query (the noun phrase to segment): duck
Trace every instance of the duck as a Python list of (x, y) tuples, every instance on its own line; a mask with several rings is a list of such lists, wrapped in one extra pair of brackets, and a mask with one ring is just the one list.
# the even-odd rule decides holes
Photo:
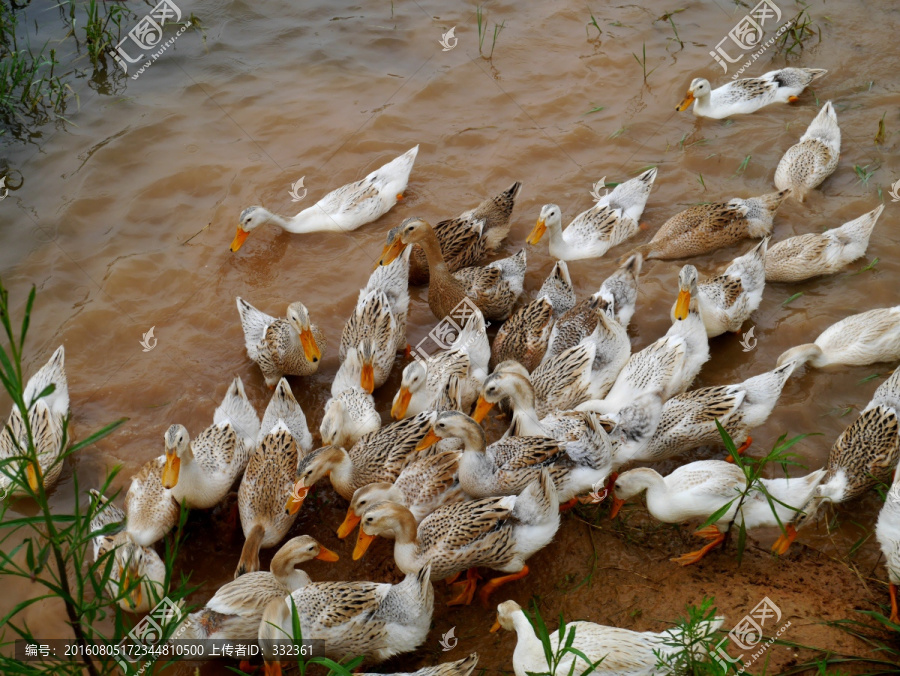
[(537, 298), (545, 298), (549, 300), (553, 308), (553, 316), (555, 320), (573, 307), (577, 300), (574, 286), (565, 261), (557, 261), (552, 269), (550, 274), (543, 283), (537, 294)]
[(706, 328), (707, 335), (710, 339), (726, 332), (738, 332), (743, 324), (759, 306), (762, 299), (766, 278), (765, 270), (768, 243), (770, 238), (766, 237), (744, 255), (734, 259), (721, 275), (709, 279), (699, 284), (698, 289), (700, 315)]
[(522, 248), (516, 255), (493, 262), (483, 267), (467, 267), (451, 273), (443, 258), (437, 238), (431, 225), (422, 219), (413, 217), (405, 220), (399, 227), (399, 232), (380, 260), (380, 265), (389, 265), (408, 244), (418, 244), (424, 249), (430, 270), (428, 301), (432, 313), (439, 320), (451, 315), (461, 304), (478, 306), (486, 319), (506, 320), (523, 290), (526, 265), (526, 251)]
[[(545, 232), (549, 231), (549, 247), (550, 255), (560, 260), (575, 260), (601, 257), (611, 248), (625, 241), (638, 232), (639, 222), (657, 174), (658, 170), (654, 167), (629, 180), (619, 184), (610, 192), (598, 199), (594, 206), (580, 214), (563, 230), (560, 207), (551, 203), (543, 206), (538, 219), (526, 242), (531, 245), (537, 245)], [(605, 178), (598, 183), (604, 184)]]
[(630, 254), (613, 273), (605, 279), (597, 293), (591, 299), (596, 299), (597, 305), (604, 305), (610, 315), (624, 327), (627, 328), (635, 311), (638, 292), (638, 280), (642, 267), (643, 259), (642, 254)]
[(261, 422), (246, 395), (241, 379), (237, 376), (229, 387), (221, 404), (215, 411), (213, 424), (194, 439), (190, 439), (188, 431), (182, 424), (172, 424), (164, 435), (166, 460), (162, 475), (162, 483), (176, 501), (192, 509), (209, 509), (220, 502), (245, 470), (250, 454), (255, 448)]
[(180, 515), (179, 503), (173, 497), (171, 491), (163, 486), (162, 477), (166, 462), (166, 456), (162, 455), (147, 461), (132, 478), (125, 499), (126, 531), (137, 546), (149, 547), (162, 538), (178, 523)]
[(378, 219), (392, 208), (403, 196), (420, 146), (416, 146), (372, 172), (360, 180), (343, 186), (327, 194), (315, 204), (289, 219), (273, 213), (261, 206), (251, 206), (241, 212), (236, 234), (229, 249), (237, 253), (251, 233), (263, 224), (271, 223), (290, 233), (305, 233), (322, 231), (349, 232)]
[[(451, 344), (438, 343), (438, 347), (446, 347), (446, 350), (430, 354), (421, 348), (421, 341), (412, 354), (415, 359), (404, 368), (401, 379), (401, 385), (392, 402), (391, 415), (397, 419), (439, 409), (451, 379), (456, 377), (461, 408), (468, 409), (472, 404), (482, 383), (488, 374), (491, 349), (487, 336), (485, 319), (477, 308), (471, 307), (461, 329), (445, 320), (457, 332), (455, 340)], [(428, 336), (433, 341), (443, 340), (439, 335), (436, 339), (434, 329)]]
[(494, 367), (499, 363), (511, 359), (519, 362), (529, 371), (535, 370), (545, 354), (554, 320), (558, 315), (556, 309), (557, 305), (567, 305), (569, 310), (574, 304), (574, 291), (565, 262), (560, 261), (555, 264), (550, 276), (536, 299), (524, 305), (517, 310), (505, 321), (496, 334), (491, 350), (490, 366)]
[(370, 393), (385, 382), (393, 366), (397, 350), (406, 346), (406, 327), (409, 301), (408, 284), (410, 250), (404, 250), (390, 265), (376, 267), (371, 274), (366, 286), (361, 290), (354, 310), (343, 329), (339, 351), (339, 357), (342, 363), (335, 381), (349, 381), (344, 371), (355, 370), (354, 360), (348, 358), (355, 352), (361, 365), (360, 379), (356, 384)]
[(266, 607), (273, 599), (283, 600), (285, 596), (311, 583), (309, 574), (295, 567), (311, 560), (330, 562), (338, 561), (338, 555), (326, 548), (309, 535), (301, 535), (288, 540), (278, 550), (272, 559), (269, 571), (249, 572), (220, 587), (201, 609), (190, 614), (187, 622), (188, 630), (183, 639), (210, 639), (240, 641), (251, 641), (257, 639), (261, 618)]
[[(416, 416), (395, 421), (374, 432), (362, 436), (348, 451), (341, 447), (327, 446), (318, 449), (302, 459), (296, 471), (296, 481), (307, 491), (321, 479), (328, 475), (335, 490), (340, 496), (349, 501), (358, 488), (377, 482), (394, 482), (410, 460), (410, 456), (431, 426), (432, 412), (423, 412)], [(305, 491), (295, 491), (286, 503), (285, 510), (295, 515), (302, 505), (306, 495)]]
[(270, 601), (264, 611), (257, 635), (264, 653), (266, 676), (281, 676), (281, 667), (271, 641), (299, 641), (301, 637), (293, 634), (293, 623), (299, 622), (303, 640), (315, 641), (317, 654), (338, 661), (361, 655), (371, 662), (381, 662), (395, 655), (413, 651), (423, 643), (430, 629), (434, 602), (430, 568), (426, 566), (408, 574), (397, 584), (360, 581), (348, 582), (314, 582), (294, 591), (288, 596)]
[[(674, 627), (662, 632), (640, 632), (583, 621), (567, 622), (562, 643), (559, 629), (549, 635), (550, 651), (559, 656), (562, 646), (571, 646), (571, 651), (562, 653), (553, 676), (566, 676), (572, 673), (586, 673), (615, 676), (652, 676), (668, 672), (659, 670), (660, 658), (680, 656), (684, 649), (677, 646), (689, 645), (698, 636), (714, 636), (724, 622), (724, 618), (720, 616), (700, 621), (691, 636), (686, 636), (684, 628)], [(547, 674), (549, 670), (545, 646), (535, 633), (534, 626), (520, 605), (510, 599), (497, 606), (497, 618), (491, 632), (502, 628), (516, 633), (516, 644), (512, 659), (515, 676), (525, 676), (538, 673)], [(706, 649), (697, 644), (693, 655), (699, 662), (707, 657)], [(569, 636), (574, 638), (570, 645)]]
[(319, 430), (323, 445), (350, 448), (363, 436), (381, 429), (381, 417), (376, 408), (373, 396), (359, 386), (344, 388), (335, 396), (331, 397), (325, 404)]
[(346, 538), (356, 528), (362, 515), (373, 505), (386, 501), (394, 502), (409, 509), (417, 523), (444, 504), (450, 504), (468, 499), (459, 484), (458, 473), (461, 452), (452, 450), (419, 454), (402, 470), (394, 482), (374, 482), (356, 489), (351, 499), (346, 516), (337, 532), (339, 538)]
[(785, 239), (773, 245), (766, 254), (765, 276), (767, 282), (800, 282), (817, 276), (834, 274), (849, 264), (865, 255), (873, 229), (884, 208), (882, 204), (876, 208), (840, 226), (821, 233), (809, 233)]
[(673, 314), (673, 323), (665, 335), (642, 350), (630, 356), (604, 399), (593, 399), (578, 405), (576, 410), (592, 410), (599, 413), (609, 413), (614, 412), (629, 404), (641, 394), (658, 390), (663, 401), (687, 390), (710, 355), (707, 331), (700, 314), (696, 267), (686, 264), (679, 273), (679, 291)]
[(302, 302), (294, 302), (288, 306), (285, 319), (276, 318), (262, 312), (240, 297), (235, 297), (245, 338), (245, 346), (248, 356), (259, 365), (268, 387), (273, 388), (283, 375), (307, 376), (316, 373), (322, 358), (322, 350), (328, 345), (324, 334), (316, 324), (311, 323), (308, 310)]
[(895, 469), (893, 482), (880, 511), (875, 530), (875, 534), (885, 558), (885, 564), (888, 574), (891, 609), (890, 621), (896, 624), (900, 624), (900, 607), (898, 607), (898, 598), (897, 589), (900, 584), (900, 483), (898, 479), (900, 473)]
[[(559, 356), (568, 344), (580, 336), (584, 336), (579, 341), (594, 346), (594, 357), (589, 376), (590, 381), (585, 397), (573, 404), (575, 405), (586, 399), (599, 399), (605, 397), (631, 355), (631, 344), (625, 327), (615, 319), (612, 304), (599, 300), (596, 304), (592, 303), (588, 304), (581, 315), (567, 315), (561, 328), (554, 324), (546, 353), (541, 364), (541, 370), (548, 369), (547, 363)], [(591, 333), (585, 333), (593, 325)]]
[(113, 559), (107, 589), (110, 595), (123, 610), (134, 613), (146, 612), (165, 596), (166, 566), (152, 547), (138, 547), (125, 528), (126, 514), (97, 490), (90, 488), (92, 518), (90, 523), (91, 531), (96, 532), (104, 529), (104, 533), (93, 537), (93, 555), (95, 563), (99, 562), (101, 571), (105, 568), (105, 558), (111, 551)]
[[(593, 379), (593, 368), (597, 350), (596, 345), (597, 331), (593, 334), (574, 346), (551, 358), (544, 360), (531, 374), (518, 362), (510, 360), (502, 362), (495, 367), (494, 373), (509, 371), (516, 372), (528, 379), (534, 392), (534, 406), (536, 414), (539, 419), (557, 410), (571, 410), (581, 403), (591, 398)], [(482, 397), (477, 401), (472, 417), (480, 424), (494, 404)]]
[[(0, 495), (7, 496), (38, 494), (42, 485), (45, 492), (54, 487), (62, 471), (61, 451), (66, 434), (67, 419), (69, 412), (69, 398), (65, 362), (64, 346), (60, 345), (45, 364), (28, 380), (23, 393), (23, 400), (28, 412), (28, 423), (27, 427), (19, 406), (14, 404), (8, 421), (0, 433), (0, 461), (6, 463), (0, 475)], [(36, 462), (28, 462), (23, 467), (15, 459), (30, 451), (28, 432), (29, 427), (31, 431)], [(25, 477), (12, 479), (22, 471)]]
[(448, 662), (428, 667), (424, 667), (414, 672), (396, 672), (389, 674), (378, 674), (363, 672), (358, 676), (470, 676), (477, 665), (479, 657), (477, 653), (472, 653), (468, 657), (452, 662)]
[(487, 497), (440, 507), (418, 524), (408, 509), (392, 502), (383, 502), (368, 509), (362, 518), (357, 542), (353, 554), (354, 561), (362, 557), (376, 536), (383, 535), (394, 536), (394, 559), (399, 569), (407, 574), (428, 565), (432, 579), (444, 579), (468, 570), (466, 581), (453, 588), (459, 592), (447, 605), (467, 605), (472, 602), (478, 579), (474, 569), (478, 567), (490, 568), (506, 574), (486, 582), (478, 594), (485, 606), (492, 592), (501, 586), (526, 577), (530, 572), (526, 562), (528, 558), (551, 542), (559, 526), (559, 501), (550, 473), (546, 468), (517, 495)]
[(589, 420), (596, 414), (570, 411), (559, 411), (539, 418), (535, 409), (535, 399), (534, 390), (526, 375), (511, 369), (501, 369), (491, 374), (486, 380), (482, 389), (479, 400), (493, 405), (508, 398), (512, 412), (512, 419), (509, 427), (502, 437), (513, 436), (543, 436), (562, 441), (567, 442), (567, 451), (574, 450), (572, 443), (596, 442), (605, 443), (605, 437), (595, 433), (594, 429), (598, 424), (603, 427), (605, 432), (610, 432), (601, 419)]
[(859, 497), (878, 484), (890, 481), (900, 458), (900, 369), (894, 370), (891, 376), (877, 388), (871, 400), (852, 424), (842, 432), (831, 448), (825, 468), (824, 478), (798, 514), (786, 524), (785, 531), (772, 548), (773, 552), (780, 555), (785, 554), (801, 529), (814, 521), (823, 503), (827, 501), (836, 504), (852, 500)]
[(888, 308), (878, 308), (847, 317), (829, 327), (818, 336), (814, 342), (793, 347), (781, 354), (776, 362), (778, 366), (793, 359), (818, 369), (834, 365), (865, 365), (881, 362), (895, 362), (900, 359), (900, 305)]
[(701, 78), (693, 79), (685, 97), (675, 109), (681, 113), (693, 103), (693, 112), (694, 116), (721, 119), (740, 114), (749, 114), (773, 103), (795, 102), (808, 85), (828, 72), (824, 69), (796, 68), (786, 68), (768, 72), (757, 78), (748, 78), (735, 80), (713, 90), (708, 80)]
[[(695, 532), (710, 542), (699, 550), (671, 559), (684, 566), (696, 563), (725, 540), (725, 534), (721, 531), (733, 521), (742, 521), (746, 530), (761, 527), (774, 527), (790, 521), (812, 496), (826, 474), (825, 470), (818, 470), (802, 477), (759, 480), (773, 499), (771, 503), (763, 493), (751, 490), (741, 503), (739, 499), (746, 487), (747, 478), (740, 466), (720, 460), (700, 460), (683, 465), (664, 477), (651, 468), (642, 467), (629, 470), (619, 475), (614, 484), (615, 494), (624, 501), (646, 490), (647, 511), (657, 520), (667, 523), (676, 523), (696, 519), (706, 519), (715, 513), (720, 516), (709, 526)], [(741, 514), (737, 515), (739, 504)], [(719, 511), (730, 505), (724, 512)]]
[(700, 388), (676, 395), (662, 405), (659, 421), (652, 435), (640, 449), (632, 447), (625, 451), (631, 460), (657, 462), (705, 445), (721, 446), (723, 442), (716, 423), (718, 421), (738, 447), (740, 454), (752, 444), (751, 430), (762, 425), (772, 412), (788, 379), (796, 368), (796, 361), (788, 363), (735, 384)]
[(299, 462), (311, 450), (311, 436), (306, 426), (305, 415), (286, 381), (283, 377), (279, 382), (264, 414), (257, 446), (250, 456), (238, 492), (238, 507), (245, 540), (235, 574), (235, 579), (247, 573), (259, 571), (259, 549), (272, 547), (282, 540), (296, 518), (296, 513), (286, 513), (284, 506), (287, 497), (300, 490), (293, 484)]
[[(487, 255), (493, 254), (507, 235), (511, 226), (510, 220), (522, 183), (517, 181), (504, 191), (483, 201), (479, 206), (464, 212), (455, 218), (437, 222), (433, 228), (440, 244), (442, 254), (450, 272), (478, 264)], [(429, 269), (424, 250), (417, 245), (410, 247), (413, 253), (410, 259), (409, 284), (422, 285), (429, 283)], [(385, 253), (399, 232), (399, 227), (389, 233)]]
[(590, 414), (572, 413), (578, 418), (582, 428), (571, 440), (560, 441), (546, 436), (508, 436), (487, 446), (483, 429), (473, 418), (459, 412), (447, 411), (438, 414), (428, 435), (420, 443), (420, 448), (443, 439), (461, 439), (463, 444), (463, 452), (459, 464), (459, 483), (464, 493), (474, 498), (518, 494), (542, 471), (548, 470), (556, 488), (560, 504), (570, 502), (578, 495), (588, 493), (593, 485), (607, 478), (611, 469), (612, 448), (605, 430)]
[(777, 165), (774, 180), (776, 187), (780, 190), (791, 188), (793, 197), (803, 202), (808, 192), (818, 186), (835, 171), (840, 156), (841, 134), (832, 102), (827, 100), (798, 143), (790, 147)]
[(645, 259), (673, 259), (697, 256), (734, 244), (746, 238), (760, 238), (772, 235), (774, 214), (790, 193), (790, 188), (781, 191), (747, 199), (735, 198), (729, 201), (694, 205), (667, 220), (649, 242), (636, 248), (633, 253), (641, 253)]

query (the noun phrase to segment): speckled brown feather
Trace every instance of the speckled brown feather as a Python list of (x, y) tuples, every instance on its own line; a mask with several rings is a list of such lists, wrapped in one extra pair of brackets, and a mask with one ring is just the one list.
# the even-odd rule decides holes
[(530, 372), (540, 364), (546, 350), (553, 322), (553, 305), (546, 298), (539, 298), (519, 308), (500, 328), (492, 344), (490, 365), (492, 369), (499, 363), (506, 360), (516, 360)]

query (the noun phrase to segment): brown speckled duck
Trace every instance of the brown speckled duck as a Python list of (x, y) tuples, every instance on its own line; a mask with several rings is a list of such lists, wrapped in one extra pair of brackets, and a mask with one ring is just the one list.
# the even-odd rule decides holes
[[(522, 184), (516, 181), (512, 186), (495, 196), (485, 200), (477, 207), (464, 212), (455, 218), (438, 222), (434, 228), (445, 261), (451, 273), (463, 268), (478, 264), (485, 256), (494, 253), (509, 231), (511, 215)], [(422, 246), (412, 246), (409, 275), (409, 284), (420, 285), (429, 283), (429, 271), (427, 259)], [(394, 227), (389, 234), (385, 254), (398, 229)]]
[(779, 192), (746, 199), (736, 198), (726, 202), (694, 205), (672, 217), (663, 224), (650, 242), (634, 249), (648, 259), (673, 259), (691, 257), (710, 252), (736, 243), (746, 238), (761, 238), (772, 234), (774, 213), (790, 193), (789, 188)]
[(397, 234), (380, 259), (380, 265), (389, 265), (408, 244), (420, 244), (426, 253), (430, 269), (428, 303), (435, 317), (442, 319), (450, 314), (464, 299), (478, 307), (486, 319), (504, 320), (508, 317), (523, 289), (526, 266), (526, 256), (524, 248), (514, 256), (493, 262), (484, 267), (469, 267), (451, 273), (442, 255), (439, 243), (432, 227), (422, 219), (410, 218), (402, 223)]
[(831, 101), (827, 101), (796, 145), (790, 147), (780, 161), (776, 169), (774, 180), (776, 186), (779, 190), (792, 189), (792, 195), (802, 202), (808, 192), (819, 185), (836, 170), (840, 154), (841, 133)]

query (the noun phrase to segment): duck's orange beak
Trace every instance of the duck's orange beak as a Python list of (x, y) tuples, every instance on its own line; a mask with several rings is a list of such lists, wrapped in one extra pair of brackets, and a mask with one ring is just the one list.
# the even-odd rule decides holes
[(355, 512), (352, 507), (349, 507), (344, 520), (338, 529), (337, 534), (340, 539), (343, 539), (350, 535), (359, 523), (361, 519)]
[(493, 406), (493, 403), (487, 401), (481, 396), (479, 396), (472, 417), (476, 422), (481, 423)]
[[(139, 581), (130, 591), (127, 591), (126, 599), (131, 609), (133, 610), (139, 607), (142, 601), (142, 585)], [(122, 589), (128, 590), (141, 576), (127, 568), (120, 576), (122, 580)]]
[(545, 219), (539, 218), (530, 234), (526, 240), (527, 244), (535, 245), (538, 243), (546, 231), (546, 224)]
[(304, 354), (308, 362), (317, 363), (321, 358), (321, 351), (311, 330), (309, 328), (302, 331), (299, 335)]
[(691, 298), (690, 292), (685, 290), (680, 290), (677, 299), (675, 306), (674, 315), (677, 320), (682, 320), (686, 319), (689, 313)]
[(432, 427), (420, 441), (414, 449), (416, 451), (420, 451), (428, 448), (442, 439), (435, 433)]
[(250, 233), (244, 230), (238, 226), (236, 234), (230, 246), (231, 252), (237, 252), (245, 242)]
[(406, 246), (398, 235), (391, 243), (384, 246), (381, 256), (376, 267), (381, 266), (386, 266), (393, 262), (400, 254)]
[(266, 661), (264, 664), (264, 676), (282, 676), (282, 670), (280, 661), (276, 661), (272, 662)]
[(688, 91), (684, 98), (681, 102), (676, 109), (678, 112), (682, 112), (688, 108), (689, 106), (695, 99), (693, 92)]
[(161, 482), (164, 488), (171, 489), (177, 484), (179, 476), (180, 464), (180, 459), (174, 451), (170, 453), (167, 451), (165, 463), (162, 473)]
[(39, 465), (36, 463), (29, 463), (26, 467), (26, 477), (29, 486), (34, 493), (38, 493), (39, 482), (41, 478), (41, 471)]
[(500, 622), (498, 617), (495, 621), (490, 629), (490, 633), (494, 633), (500, 630), (501, 628)]
[(357, 541), (352, 556), (353, 560), (359, 560), (365, 553), (376, 536), (368, 535), (361, 527), (360, 529)]
[(412, 392), (407, 388), (402, 386), (392, 406), (391, 415), (394, 419), (399, 420), (405, 416), (412, 397)]
[(364, 363), (361, 372), (361, 386), (363, 390), (370, 394), (374, 391), (375, 387), (374, 368), (372, 363)]
[(339, 556), (334, 552), (324, 547), (320, 546), (320, 552), (313, 558), (320, 560), (328, 562), (335, 562), (339, 560)]

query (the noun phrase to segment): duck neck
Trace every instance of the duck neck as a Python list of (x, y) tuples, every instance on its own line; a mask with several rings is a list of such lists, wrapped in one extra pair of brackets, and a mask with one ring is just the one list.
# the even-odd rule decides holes
[(307, 585), (310, 580), (309, 576), (305, 572), (294, 567), (295, 563), (288, 557), (280, 557), (276, 554), (271, 563), (270, 569), (275, 578), (282, 584), (291, 591), (293, 591)]
[(568, 245), (564, 239), (561, 219), (554, 217), (554, 219), (546, 224), (550, 245), (556, 249), (563, 248), (568, 248)]
[(329, 455), (326, 461), (331, 482), (336, 491), (347, 500), (351, 499), (355, 489), (353, 483), (354, 465), (348, 453), (343, 448), (333, 447), (328, 451)]
[(517, 610), (512, 617), (514, 627), (517, 637), (517, 641), (514, 651), (513, 661), (524, 666), (524, 671), (540, 673), (547, 671), (548, 667), (542, 644), (536, 635), (533, 627), (522, 610)]
[(527, 387), (524, 383), (520, 386), (516, 387), (508, 394), (513, 411), (512, 422), (510, 428), (510, 435), (533, 436), (544, 436), (545, 432), (543, 427), (540, 423), (535, 407), (534, 392), (529, 382)]
[(418, 243), (424, 250), (431, 274), (446, 275), (450, 274), (442, 253), (439, 241), (432, 228), (428, 228), (425, 232), (425, 236)]
[(417, 535), (417, 524), (413, 515), (408, 509), (398, 510), (396, 523), (393, 529), (395, 541), (394, 547), (395, 559), (398, 565), (404, 572), (409, 573), (420, 567), (421, 547)]

